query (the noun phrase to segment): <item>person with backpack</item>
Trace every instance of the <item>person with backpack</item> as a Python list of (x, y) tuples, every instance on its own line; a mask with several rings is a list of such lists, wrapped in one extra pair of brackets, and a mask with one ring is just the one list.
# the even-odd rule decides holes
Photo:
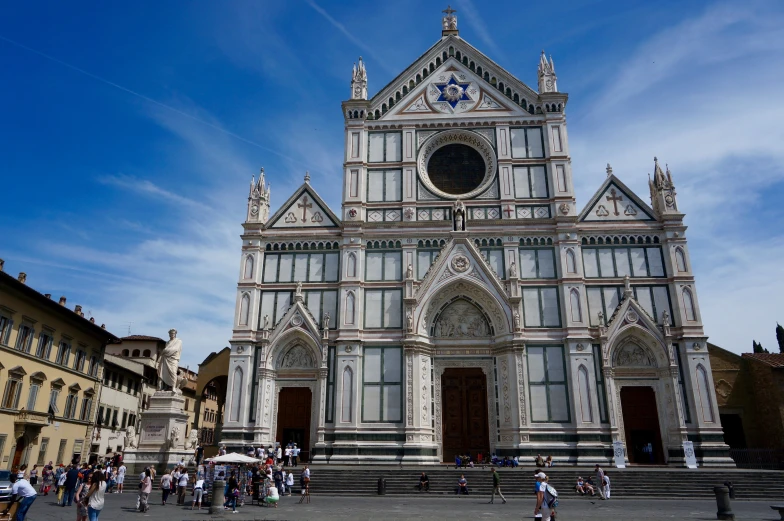
[[(558, 495), (556, 490), (548, 484), (548, 477), (538, 468), (535, 475), (535, 491), (537, 500), (534, 512), (534, 519), (537, 521), (549, 521), (554, 520), (556, 514), (555, 509), (558, 503), (557, 497)], [(547, 511), (546, 515), (543, 514), (543, 510)]]

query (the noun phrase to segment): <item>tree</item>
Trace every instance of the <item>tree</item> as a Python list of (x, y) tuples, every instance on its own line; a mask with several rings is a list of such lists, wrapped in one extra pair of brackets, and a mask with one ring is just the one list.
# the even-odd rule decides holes
[(778, 344), (780, 352), (780, 353), (784, 354), (784, 327), (783, 327), (778, 323), (777, 322), (776, 333), (776, 337)]
[(759, 343), (754, 340), (753, 341), (753, 352), (756, 353), (764, 353), (765, 351), (760, 343)]

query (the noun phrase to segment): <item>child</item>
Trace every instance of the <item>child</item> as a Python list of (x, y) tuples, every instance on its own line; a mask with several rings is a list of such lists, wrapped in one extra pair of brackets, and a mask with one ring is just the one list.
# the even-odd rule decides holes
[(235, 484), (230, 491), (230, 494), (228, 502), (232, 509), (232, 513), (237, 513), (236, 507), (237, 503), (240, 493), (239, 486)]

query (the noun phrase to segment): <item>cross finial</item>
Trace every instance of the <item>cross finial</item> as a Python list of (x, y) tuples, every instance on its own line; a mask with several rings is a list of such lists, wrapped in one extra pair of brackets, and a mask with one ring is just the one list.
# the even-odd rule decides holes
[(453, 9), (452, 10), (451, 5), (448, 5), (447, 9), (443, 10), (442, 12), (446, 14), (447, 16), (451, 16), (452, 14), (456, 12), (457, 11)]
[(306, 173), (304, 179), (305, 183), (310, 183), (311, 178), (309, 173), (310, 172), (306, 170)]
[(608, 178), (611, 174), (612, 176), (613, 171), (611, 166), (609, 162), (608, 164), (607, 162), (606, 171)]

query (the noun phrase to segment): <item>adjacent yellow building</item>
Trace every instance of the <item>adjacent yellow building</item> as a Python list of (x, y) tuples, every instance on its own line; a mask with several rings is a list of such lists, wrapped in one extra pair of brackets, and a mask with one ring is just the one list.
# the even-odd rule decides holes
[(0, 468), (11, 468), (23, 464), (68, 463), (77, 458), (83, 461), (89, 452), (100, 394), (105, 346), (120, 340), (90, 319), (85, 318), (78, 304), (71, 310), (66, 307), (66, 298), (61, 296), (58, 302), (26, 285), (26, 275), (21, 272), (16, 279), (0, 270), (0, 405)]

